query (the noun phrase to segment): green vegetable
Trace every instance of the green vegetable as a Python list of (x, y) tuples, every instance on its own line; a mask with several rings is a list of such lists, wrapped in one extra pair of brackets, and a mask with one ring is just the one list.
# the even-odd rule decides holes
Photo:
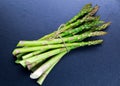
[(19, 41), (17, 45), (17, 48), (13, 50), (12, 54), (17, 57), (15, 63), (19, 64), (31, 71), (30, 78), (33, 79), (38, 79), (37, 83), (40, 85), (42, 85), (45, 79), (50, 72), (55, 66), (62, 58), (65, 54), (70, 52), (72, 50), (80, 47), (89, 46), (100, 44), (104, 41), (102, 39), (90, 40), (87, 38), (92, 37), (101, 36), (106, 34), (108, 32), (102, 31), (106, 28), (112, 23), (110, 22), (104, 23), (104, 21), (100, 20), (100, 16), (95, 16), (95, 15), (99, 8), (99, 6), (97, 5), (93, 7), (92, 6), (91, 4), (86, 4), (77, 15), (70, 19), (70, 20), (60, 27), (55, 31), (49, 34), (44, 36), (41, 38), (37, 40), (28, 40), (30, 41), (25, 40)]

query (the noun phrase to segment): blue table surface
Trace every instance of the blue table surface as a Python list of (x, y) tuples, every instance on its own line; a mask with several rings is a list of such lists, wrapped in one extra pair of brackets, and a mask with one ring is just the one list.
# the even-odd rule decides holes
[(120, 0), (0, 0), (0, 55), (0, 86), (38, 86), (38, 85), (35, 80), (33, 80), (29, 78), (30, 72), (29, 72), (25, 69), (19, 65), (16, 65), (14, 62), (15, 60), (12, 55), (12, 51), (16, 46), (16, 45), (19, 40), (30, 40), (37, 39), (57, 29), (57, 27), (61, 24), (66, 22), (67, 21), (79, 12), (79, 11), (84, 5), (88, 3), (92, 3), (94, 5), (98, 4), (100, 7), (100, 9), (97, 15), (101, 15), (101, 19), (107, 22), (107, 21), (111, 21), (112, 23), (110, 27), (106, 30), (109, 33), (105, 36), (100, 38), (104, 38), (104, 43), (101, 45), (90, 47), (79, 48), (72, 51), (68, 54), (64, 56), (64, 57), (56, 66), (48, 76), (45, 81), (43, 85), (44, 86), (120, 86), (120, 31)]

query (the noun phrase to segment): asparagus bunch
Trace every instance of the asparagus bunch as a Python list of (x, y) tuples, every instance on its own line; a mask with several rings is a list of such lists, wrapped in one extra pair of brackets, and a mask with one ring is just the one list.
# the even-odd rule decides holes
[(16, 49), (14, 49), (13, 54), (17, 59), (15, 62), (18, 64), (22, 65), (24, 68), (28, 68), (28, 70), (31, 70), (30, 78), (33, 79), (38, 79), (37, 83), (41, 85), (43, 85), (42, 84), (47, 76), (53, 68), (60, 60), (63, 56), (72, 50), (79, 47), (96, 45), (99, 44), (100, 44), (104, 41), (101, 39), (92, 40), (88, 41), (85, 41), (86, 38), (100, 36), (104, 35), (108, 32), (102, 31), (110, 25), (110, 22), (105, 23), (104, 21), (100, 20), (100, 16), (95, 16), (95, 15), (99, 8), (99, 6), (97, 5), (93, 7), (92, 6), (91, 4), (88, 4), (84, 6), (79, 13), (54, 32), (47, 35), (37, 40), (28, 41), (26, 40), (19, 41), (19, 42)]

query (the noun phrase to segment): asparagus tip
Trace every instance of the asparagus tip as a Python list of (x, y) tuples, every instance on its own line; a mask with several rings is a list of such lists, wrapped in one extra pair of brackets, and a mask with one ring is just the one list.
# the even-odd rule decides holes
[(101, 39), (97, 40), (90, 41), (88, 42), (88, 46), (99, 44), (100, 44), (104, 41)]
[(104, 41), (102, 39), (98, 39), (100, 40), (97, 40), (98, 44), (100, 44)]
[(109, 26), (111, 23), (112, 22), (108, 22), (107, 21), (106, 26)]
[(98, 11), (99, 7), (97, 4), (93, 9), (88, 15), (92, 16)]
[(101, 36), (107, 34), (107, 32), (101, 31), (94, 31), (96, 32), (92, 32), (88, 35), (91, 36)]
[(108, 32), (100, 31), (100, 35), (106, 35), (107, 33)]
[(101, 39), (97, 40), (92, 41), (94, 42), (94, 46), (96, 44), (100, 44), (104, 41)]
[(101, 7), (96, 4), (94, 8), (95, 13), (99, 8), (99, 7)]
[(100, 25), (100, 30), (107, 28), (111, 23), (112, 22), (108, 22), (106, 23), (101, 26)]

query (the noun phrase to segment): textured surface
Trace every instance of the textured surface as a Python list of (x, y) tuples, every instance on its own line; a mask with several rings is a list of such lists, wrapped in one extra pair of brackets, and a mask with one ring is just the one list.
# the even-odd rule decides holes
[(55, 30), (61, 23), (65, 23), (67, 21), (77, 13), (78, 13), (81, 8), (86, 4), (91, 2), (91, 3), (100, 5), (101, 8), (97, 14), (102, 16), (100, 17), (106, 21), (110, 21), (113, 23), (112, 24), (106, 32), (110, 33), (103, 37), (105, 41), (102, 45), (92, 47), (82, 48), (77, 49), (71, 52), (65, 56), (64, 57), (48, 76), (43, 85), (44, 86), (120, 86), (120, 37), (119, 39), (120, 31), (120, 1), (118, 0), (0, 0), (0, 50), (0, 69), (1, 67), (0, 74), (0, 86), (39, 86), (36, 84), (36, 80), (31, 80), (29, 77), (30, 72), (17, 65), (14, 63), (14, 59), (11, 53), (12, 51), (15, 47), (18, 41), (22, 39), (27, 40), (38, 39), (38, 38)]

